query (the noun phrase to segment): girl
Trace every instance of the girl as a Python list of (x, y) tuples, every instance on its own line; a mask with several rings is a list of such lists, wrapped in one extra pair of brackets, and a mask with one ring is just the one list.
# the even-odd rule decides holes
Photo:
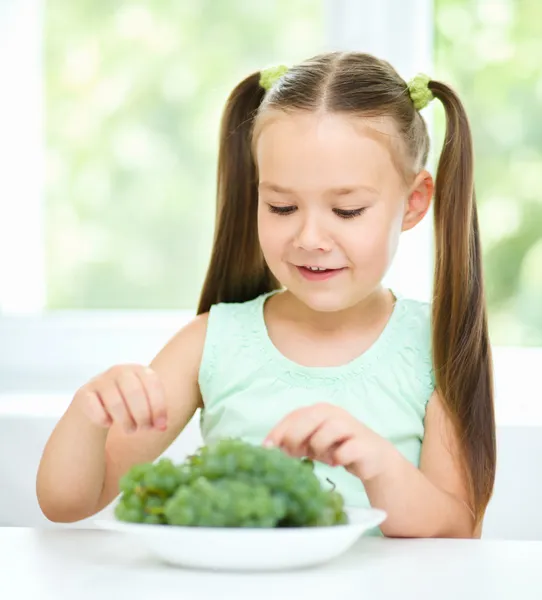
[[(389, 514), (380, 531), (387, 536), (479, 537), (484, 512), (492, 492), (496, 460), (491, 358), (486, 319), (478, 225), (473, 184), (473, 152), (468, 120), (458, 97), (448, 86), (421, 75), (407, 85), (389, 64), (364, 53), (326, 53), (289, 69), (281, 67), (250, 75), (235, 88), (226, 105), (221, 131), (218, 177), (218, 213), (213, 251), (196, 318), (169, 341), (149, 366), (116, 365), (79, 389), (46, 445), (38, 473), (37, 490), (42, 511), (50, 520), (66, 522), (89, 518), (117, 496), (119, 478), (135, 463), (155, 460), (173, 442), (199, 407), (204, 442), (233, 436), (255, 443), (275, 444), (291, 455), (315, 458), (321, 480), (332, 479), (349, 505), (379, 507)], [(436, 249), (433, 303), (431, 307), (385, 289), (381, 282), (395, 254), (401, 232), (415, 227), (428, 211), (433, 194)], [(426, 126), (419, 112), (434, 96), (443, 103), (447, 121), (446, 138), (435, 182), (424, 167), (430, 150)]]

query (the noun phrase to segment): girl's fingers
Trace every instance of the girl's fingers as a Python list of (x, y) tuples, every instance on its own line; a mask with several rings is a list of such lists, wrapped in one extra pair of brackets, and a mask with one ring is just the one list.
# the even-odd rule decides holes
[(80, 390), (83, 397), (84, 405), (84, 411), (88, 418), (95, 424), (105, 428), (110, 427), (112, 423), (112, 419), (105, 407), (98, 393), (92, 390)]
[(113, 422), (123, 428), (128, 434), (136, 430), (136, 425), (121, 393), (115, 382), (111, 382), (111, 383), (97, 390), (101, 400), (105, 408), (111, 417)]
[(144, 388), (138, 376), (132, 371), (124, 371), (118, 378), (116, 383), (131, 417), (137, 428), (146, 429), (151, 429), (151, 411), (149, 402)]
[(289, 415), (272, 430), (266, 439), (265, 444), (280, 447), (293, 456), (301, 457), (306, 455), (307, 443), (316, 430), (320, 428), (328, 416), (328, 411), (319, 406), (297, 410)]
[(308, 446), (312, 454), (325, 462), (333, 460), (333, 454), (340, 445), (352, 436), (352, 427), (350, 423), (344, 419), (338, 418), (332, 418), (325, 421), (320, 428), (314, 432), (308, 441)]
[(167, 412), (165, 392), (161, 379), (152, 368), (139, 365), (130, 364), (126, 365), (117, 365), (97, 376), (78, 390), (74, 398), (84, 414), (95, 424), (105, 427), (110, 427), (114, 422), (127, 432), (131, 432), (137, 429), (149, 429), (153, 427), (163, 431), (167, 429)]
[(354, 470), (360, 459), (360, 443), (358, 439), (350, 438), (345, 441), (336, 448), (332, 453), (333, 464), (342, 466), (350, 471)]
[(301, 451), (305, 441), (310, 435), (314, 426), (311, 418), (310, 422), (308, 419), (301, 420), (298, 415), (292, 414), (277, 426), (268, 436), (266, 441), (266, 445), (271, 445), (281, 448), (293, 456), (302, 456)]
[(156, 373), (150, 368), (145, 368), (135, 373), (140, 381), (148, 402), (150, 413), (151, 425), (155, 428), (164, 431), (167, 427), (167, 410), (165, 392), (162, 382)]

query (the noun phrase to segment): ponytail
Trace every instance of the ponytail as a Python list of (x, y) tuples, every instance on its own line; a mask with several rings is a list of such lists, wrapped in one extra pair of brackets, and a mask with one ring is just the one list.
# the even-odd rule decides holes
[(443, 104), (446, 116), (446, 131), (444, 145), (437, 169), (434, 206), (435, 240), (436, 245), (433, 309), (433, 357), (437, 388), (440, 392), (457, 429), (464, 454), (463, 466), (468, 477), (472, 504), (477, 523), (481, 522), (492, 493), (495, 478), (496, 456), (495, 423), (493, 397), (492, 362), (485, 303), (479, 229), (474, 187), (472, 138), (467, 116), (459, 99), (449, 87), (439, 82), (431, 81), (428, 88)]
[(258, 198), (256, 169), (251, 150), (252, 124), (265, 92), (259, 83), (260, 72), (251, 75), (237, 85), (228, 99), (221, 122), (217, 180), (217, 208), (214, 241), (210, 263), (200, 297), (197, 314), (208, 312), (213, 304), (221, 302), (243, 302), (254, 298), (261, 294), (277, 288), (278, 284), (265, 263), (258, 243), (257, 222)]

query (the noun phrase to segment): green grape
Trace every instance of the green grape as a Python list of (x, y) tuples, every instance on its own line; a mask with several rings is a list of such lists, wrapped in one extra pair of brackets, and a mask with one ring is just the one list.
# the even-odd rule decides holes
[(336, 491), (329, 492), (322, 487), (314, 471), (314, 464), (312, 460), (292, 458), (279, 449), (252, 445), (238, 439), (225, 439), (200, 448), (180, 466), (164, 458), (155, 463), (136, 465), (122, 478), (119, 484), (122, 496), (115, 512), (117, 519), (133, 522), (193, 526), (226, 527), (292, 527), (337, 525), (346, 522), (342, 496)]
[(121, 499), (115, 510), (116, 519), (132, 522), (142, 522), (154, 524), (165, 524), (165, 518), (163, 514), (165, 500), (172, 496), (183, 480), (183, 471), (169, 459), (164, 458), (155, 463), (146, 463), (134, 466), (120, 479), (119, 486), (122, 493)]
[(160, 525), (164, 525), (165, 521), (163, 517), (159, 515), (148, 514), (144, 516), (143, 522), (146, 524)]
[(182, 479), (180, 475), (179, 470), (170, 459), (163, 458), (159, 461), (150, 469), (145, 473), (142, 479), (142, 484), (150, 493), (154, 493), (161, 496), (168, 497), (174, 493), (180, 484)]
[(143, 522), (145, 515), (142, 509), (130, 507), (126, 503), (121, 500), (116, 506), (114, 512), (116, 518), (122, 521), (137, 523)]
[(219, 479), (211, 481), (201, 477), (188, 486), (181, 487), (165, 505), (165, 518), (170, 525), (191, 526), (222, 527), (273, 527), (284, 516), (286, 507), (283, 499), (272, 494), (264, 485), (256, 485), (234, 479)]
[(126, 508), (131, 509), (143, 511), (145, 506), (145, 499), (137, 494), (133, 493), (134, 494), (125, 494), (124, 499), (123, 497), (124, 504)]
[(343, 524), (348, 523), (348, 518), (344, 510), (344, 499), (337, 491), (333, 490), (325, 493), (325, 504), (316, 516), (312, 524), (315, 526), (325, 526)]
[(129, 470), (119, 481), (119, 488), (121, 492), (128, 493), (132, 493), (140, 485), (144, 478), (146, 473), (151, 470), (153, 466), (152, 463), (145, 463), (136, 465)]

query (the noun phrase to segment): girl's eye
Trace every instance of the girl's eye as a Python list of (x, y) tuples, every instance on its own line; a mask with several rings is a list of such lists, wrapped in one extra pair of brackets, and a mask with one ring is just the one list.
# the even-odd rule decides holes
[(269, 204), (268, 206), (271, 213), (283, 215), (287, 215), (292, 213), (296, 210), (296, 206), (277, 206)]
[[(344, 219), (350, 219), (361, 215), (366, 209), (366, 207), (355, 209), (333, 209), (333, 212), (338, 216)], [(297, 210), (297, 206), (278, 206), (269, 204), (268, 207), (270, 212), (275, 214), (286, 215), (291, 214)]]
[(341, 218), (348, 219), (356, 217), (361, 215), (366, 209), (366, 207), (355, 209), (333, 209), (335, 213)]

